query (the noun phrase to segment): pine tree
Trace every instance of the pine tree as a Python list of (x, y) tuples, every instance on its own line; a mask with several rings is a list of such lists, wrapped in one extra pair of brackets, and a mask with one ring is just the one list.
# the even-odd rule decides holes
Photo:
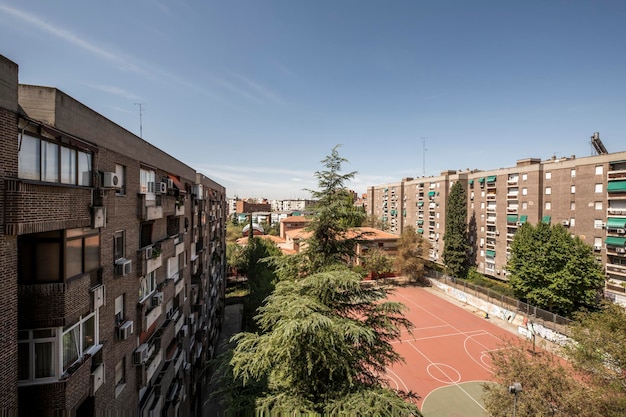
[(460, 181), (457, 181), (451, 188), (446, 207), (446, 224), (445, 229), (443, 259), (450, 274), (454, 276), (463, 278), (467, 276), (469, 251), (468, 238), (467, 211), (467, 197), (465, 189)]

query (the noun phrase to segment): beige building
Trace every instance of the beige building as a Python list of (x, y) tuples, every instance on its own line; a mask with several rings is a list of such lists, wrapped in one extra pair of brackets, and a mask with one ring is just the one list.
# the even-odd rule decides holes
[(429, 259), (442, 264), (443, 240), (445, 229), (446, 203), (451, 185), (460, 180), (467, 189), (468, 204), (469, 242), (472, 249), (472, 257), (479, 272), (500, 279), (506, 279), (506, 266), (513, 237), (519, 226), (526, 222), (560, 224), (592, 247), (597, 257), (605, 267), (607, 278), (607, 294), (618, 302), (626, 304), (625, 288), (626, 276), (626, 152), (578, 158), (554, 158), (543, 161), (533, 158), (519, 160), (516, 166), (487, 171), (445, 171), (436, 177), (406, 178), (399, 182), (370, 187), (368, 191), (368, 213), (382, 220), (390, 233), (399, 234), (408, 225), (415, 227), (430, 243)]

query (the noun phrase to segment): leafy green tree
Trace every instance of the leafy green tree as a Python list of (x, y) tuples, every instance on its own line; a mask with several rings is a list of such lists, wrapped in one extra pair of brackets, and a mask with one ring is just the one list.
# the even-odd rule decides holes
[(342, 175), (341, 171), (342, 165), (348, 161), (339, 155), (337, 144), (332, 150), (331, 154), (321, 161), (326, 170), (316, 171), (315, 176), (318, 181), (319, 190), (309, 190), (313, 198), (318, 201), (313, 218), (306, 229), (313, 233), (306, 241), (307, 245), (306, 254), (310, 260), (312, 269), (317, 270), (325, 266), (344, 262), (354, 255), (357, 236), (348, 236), (348, 229), (356, 224), (361, 224), (365, 217), (365, 213), (354, 206), (351, 194), (346, 187), (347, 182), (356, 175), (356, 170)]
[(279, 281), (257, 318), (261, 333), (241, 333), (233, 339), (237, 342), (231, 361), (233, 378), (240, 384), (236, 390), (224, 390), (237, 396), (236, 401), (242, 403), (246, 388), (254, 387), (255, 403), (257, 410), (288, 413), (301, 412), (351, 416), (383, 416), (420, 415), (416, 406), (408, 400), (416, 398), (415, 394), (393, 390), (380, 381), (388, 366), (401, 359), (390, 343), (400, 337), (402, 329), (411, 329), (411, 323), (403, 317), (404, 306), (399, 303), (384, 301), (387, 294), (385, 289), (361, 285), (361, 277), (343, 267), (298, 279)]
[(423, 284), (429, 282), (424, 277), (424, 251), (427, 243), (417, 231), (410, 225), (404, 228), (397, 242), (397, 252), (395, 258), (395, 267), (401, 274), (409, 278), (409, 280)]
[(370, 272), (371, 276), (375, 279), (384, 274), (392, 272), (393, 270), (394, 259), (382, 250), (377, 248), (368, 250), (365, 254), (361, 256), (361, 259), (365, 268)]
[(375, 228), (380, 230), (384, 230), (383, 227), (383, 220), (373, 215), (368, 215), (365, 219), (361, 225), (361, 226), (366, 227), (370, 227)]
[[(574, 370), (555, 356), (546, 352), (536, 355), (529, 354), (529, 346), (509, 345), (505, 348), (492, 351), (491, 356), (495, 383), (487, 383), (483, 385), (485, 408), (491, 417), (510, 417), (515, 399), (516, 417), (564, 417), (579, 416), (588, 417), (608, 416), (613, 414), (606, 414), (607, 409), (604, 404), (603, 393), (600, 387), (590, 385), (575, 374)], [(517, 394), (517, 399), (507, 388), (517, 382), (522, 385), (522, 392)]]
[(603, 392), (604, 416), (626, 416), (626, 347), (626, 312), (622, 306), (606, 302), (598, 312), (585, 312), (577, 313), (575, 323), (569, 327), (569, 336), (575, 342), (565, 345), (565, 353), (577, 370), (583, 373), (592, 384)]
[(535, 225), (525, 223), (515, 234), (511, 247), (511, 256), (507, 264), (509, 274), (509, 282), (518, 297), (536, 306), (559, 314), (568, 315), (583, 308), (594, 309), (599, 306), (600, 294), (605, 281), (600, 264), (596, 261), (591, 247), (577, 237), (572, 237), (567, 229), (560, 225), (553, 226), (542, 223)]
[(445, 227), (443, 259), (450, 274), (456, 277), (464, 278), (467, 275), (469, 254), (467, 214), (467, 197), (465, 189), (462, 182), (458, 181), (451, 187), (446, 206), (446, 223)]

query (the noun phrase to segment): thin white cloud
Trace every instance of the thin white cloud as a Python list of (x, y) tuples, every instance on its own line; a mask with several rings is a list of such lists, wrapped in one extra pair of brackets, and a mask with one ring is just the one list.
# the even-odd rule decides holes
[(256, 93), (262, 97), (278, 103), (282, 103), (282, 100), (274, 93), (268, 89), (240, 74), (234, 72), (233, 76), (239, 79)]
[(130, 100), (141, 101), (142, 98), (125, 90), (120, 87), (108, 85), (98, 84), (89, 84), (85, 83), (88, 87), (107, 93), (125, 98)]

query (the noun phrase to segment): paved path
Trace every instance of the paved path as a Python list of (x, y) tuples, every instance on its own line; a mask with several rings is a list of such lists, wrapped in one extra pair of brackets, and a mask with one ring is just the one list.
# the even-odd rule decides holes
[[(225, 314), (223, 323), (218, 340), (215, 355), (216, 356), (223, 352), (226, 344), (234, 334), (241, 332), (242, 321), (243, 304), (234, 304), (225, 306)], [(209, 399), (209, 394), (211, 391), (211, 385), (205, 385), (203, 409), (202, 416), (205, 417), (221, 417), (223, 414), (223, 410), (216, 399)]]

